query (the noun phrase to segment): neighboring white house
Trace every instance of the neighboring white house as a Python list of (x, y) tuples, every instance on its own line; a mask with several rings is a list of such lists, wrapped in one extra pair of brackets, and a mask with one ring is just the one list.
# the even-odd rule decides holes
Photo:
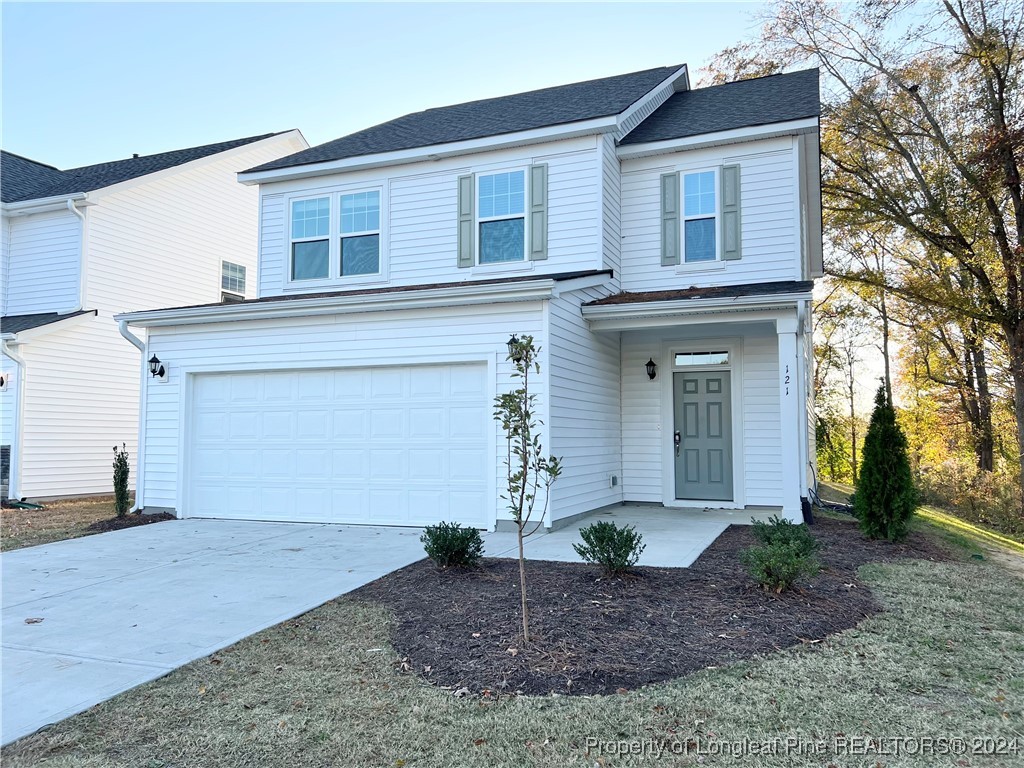
[(10, 497), (45, 497), (112, 492), (112, 446), (126, 443), (134, 465), (139, 412), (139, 352), (121, 338), (113, 313), (177, 304), (240, 300), (255, 294), (258, 212), (258, 192), (236, 184), (236, 172), (309, 147), (297, 130), (61, 171), (4, 151), (0, 157), (0, 230), (2, 234), (0, 301), (3, 479)]
[(166, 375), (148, 378), (144, 389), (138, 495), (145, 510), (174, 510), (179, 516), (417, 525), (449, 520), (490, 529), (508, 518), (501, 495), (506, 448), (491, 412), (494, 396), (514, 386), (506, 344), (512, 335), (531, 335), (542, 349), (537, 387), (545, 448), (564, 461), (544, 522), (554, 527), (589, 511), (624, 502), (773, 511), (798, 520), (811, 476), (811, 280), (821, 274), (817, 70), (690, 90), (685, 65), (652, 70), (416, 113), (248, 170), (239, 179), (260, 189), (259, 295), (243, 303), (124, 313), (118, 319), (149, 334), (145, 358), (156, 357)]

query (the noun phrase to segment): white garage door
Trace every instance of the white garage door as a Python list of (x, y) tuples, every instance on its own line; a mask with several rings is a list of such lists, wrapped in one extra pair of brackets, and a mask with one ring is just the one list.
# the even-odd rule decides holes
[(493, 472), (493, 457), (488, 460), (488, 433), (493, 430), (484, 364), (196, 375), (191, 413), (192, 443), (188, 467), (190, 502), (186, 515), (195, 517), (378, 524), (425, 525), (447, 520), (486, 528), (491, 514), (487, 499), (487, 476)]

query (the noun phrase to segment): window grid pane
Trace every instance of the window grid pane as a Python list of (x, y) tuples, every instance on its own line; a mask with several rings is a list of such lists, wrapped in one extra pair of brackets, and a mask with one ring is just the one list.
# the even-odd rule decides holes
[(226, 261), (222, 261), (222, 290), (243, 294), (245, 291), (245, 285), (246, 267)]
[(379, 272), (379, 235), (367, 235), (342, 238), (341, 245), (341, 276), (375, 274)]
[(525, 260), (524, 219), (516, 218), (480, 223), (479, 228), (480, 254), (479, 262), (483, 264)]
[(341, 195), (341, 233), (345, 234), (380, 231), (380, 193), (375, 191)]
[(311, 200), (300, 200), (292, 202), (292, 239), (328, 236), (329, 232), (330, 206), (330, 198), (325, 197)]
[(525, 171), (514, 171), (503, 173), (481, 176), (479, 182), (478, 214), (480, 218), (487, 218), (522, 215), (525, 211)]
[(725, 351), (716, 351), (714, 352), (703, 352), (677, 353), (675, 356), (675, 365), (679, 367), (729, 364), (729, 353)]
[(684, 215), (688, 217), (693, 216), (714, 215), (716, 211), (715, 190), (715, 171), (708, 171), (699, 173), (686, 174), (684, 178)]

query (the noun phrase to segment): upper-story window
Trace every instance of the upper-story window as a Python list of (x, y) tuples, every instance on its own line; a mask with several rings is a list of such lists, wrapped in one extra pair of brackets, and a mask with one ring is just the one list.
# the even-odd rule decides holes
[[(290, 277), (291, 281), (320, 280), (377, 275), (381, 273), (381, 191), (377, 189), (337, 194), (322, 197), (293, 199), (291, 203), (291, 258)], [(333, 238), (330, 234), (331, 230), (337, 233)]]
[(368, 191), (352, 194), (344, 194), (340, 196), (341, 221), (340, 268), (340, 276), (375, 274), (380, 271), (380, 191)]
[(221, 285), (221, 301), (243, 301), (246, 287), (246, 270), (245, 266), (222, 260)]
[(505, 172), (478, 176), (477, 193), (477, 223), (479, 264), (486, 264), (521, 261), (526, 259), (525, 218), (526, 195), (525, 190), (525, 170)]
[(683, 174), (683, 262), (688, 263), (712, 261), (718, 259), (717, 234), (717, 222), (718, 216), (716, 171), (711, 170), (693, 173)]
[(292, 201), (291, 238), (291, 279), (296, 280), (327, 278), (330, 273), (330, 220), (331, 200), (329, 196), (320, 198), (297, 200)]

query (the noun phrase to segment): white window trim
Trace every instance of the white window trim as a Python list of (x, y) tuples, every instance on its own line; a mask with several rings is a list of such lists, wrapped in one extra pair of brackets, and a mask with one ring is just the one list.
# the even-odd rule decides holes
[[(373, 184), (364, 183), (318, 189), (314, 192), (309, 190), (284, 196), (285, 246), (282, 293), (308, 293), (312, 289), (329, 289), (352, 285), (373, 284), (386, 284), (388, 280), (389, 265), (388, 218), (388, 185), (385, 179), (383, 183)], [(341, 196), (376, 191), (380, 196), (380, 229), (375, 232), (368, 232), (360, 234), (379, 234), (379, 268), (377, 273), (360, 275), (341, 276)], [(318, 241), (324, 237), (292, 238), (292, 206), (296, 201), (320, 199), (325, 197), (330, 199), (329, 228), (327, 238), (329, 247), (328, 274), (326, 278), (292, 279), (292, 244), (296, 242)], [(359, 236), (348, 232), (344, 237)]]
[[(248, 288), (248, 270), (246, 265), (240, 264), (231, 261), (227, 259), (221, 259), (220, 292), (229, 294), (240, 297), (244, 299)], [(241, 291), (224, 287), (224, 269), (227, 264), (242, 269), (242, 276), (243, 286)]]
[[(474, 269), (490, 271), (517, 271), (531, 268), (532, 263), (528, 257), (528, 245), (530, 241), (529, 218), (530, 204), (530, 169), (524, 165), (514, 167), (502, 168), (478, 172), (474, 175), (474, 232), (475, 258)], [(516, 172), (522, 172), (524, 181), (524, 205), (522, 214), (485, 217), (479, 215), (480, 181), (484, 177)], [(480, 223), (496, 221), (512, 220), (522, 218), (524, 225), (522, 260), (507, 262), (481, 263)]]
[[(330, 194), (319, 193), (310, 195), (298, 195), (287, 199), (286, 215), (287, 237), (287, 261), (286, 278), (290, 284), (306, 286), (319, 283), (331, 276), (330, 244), (334, 211), (332, 198)], [(298, 243), (317, 242), (327, 240), (329, 248), (328, 271), (327, 278), (316, 278), (296, 279), (292, 277), (294, 270), (294, 245)], [(328, 229), (327, 234), (307, 237), (295, 237), (293, 229), (294, 223), (294, 205), (299, 202), (324, 199), (328, 200), (329, 206)]]
[[(724, 268), (725, 263), (722, 259), (722, 254), (720, 169), (719, 165), (701, 168), (681, 169), (679, 173), (680, 227), (679, 243), (680, 257), (680, 263), (677, 267), (677, 271), (684, 272)], [(711, 218), (708, 214), (689, 216), (685, 215), (685, 180), (688, 175), (698, 174), (712, 172), (714, 176), (714, 185), (715, 207), (714, 217), (715, 243), (715, 256), (714, 260), (686, 262), (686, 243), (685, 230), (686, 222)]]

